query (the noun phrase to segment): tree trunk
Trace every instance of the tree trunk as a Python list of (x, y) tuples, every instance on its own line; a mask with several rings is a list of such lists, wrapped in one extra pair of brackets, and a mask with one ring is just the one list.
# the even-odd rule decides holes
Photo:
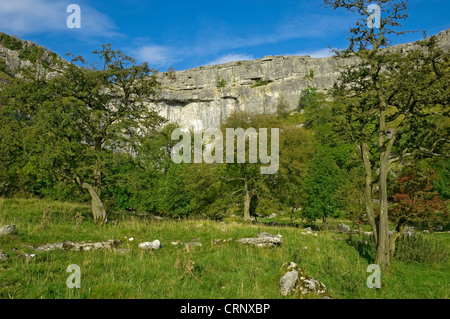
[(82, 188), (87, 190), (90, 194), (91, 195), (92, 209), (94, 220), (95, 223), (99, 223), (103, 225), (103, 224), (107, 222), (107, 214), (103, 204), (97, 192), (93, 186), (88, 183), (84, 182), (79, 178), (76, 179), (77, 182)]
[(387, 186), (388, 160), (386, 153), (385, 139), (386, 137), (386, 110), (381, 106), (379, 127), (378, 148), (380, 151), (379, 191), (380, 201), (380, 207), (378, 219), (378, 236), (376, 258), (376, 264), (380, 266), (380, 268), (387, 270), (390, 266), (390, 256), (389, 249), (390, 247), (388, 229), (388, 209)]
[(390, 256), (391, 258), (394, 256), (396, 248), (396, 244), (395, 243), (398, 238), (402, 236), (403, 233), (406, 226), (406, 224), (398, 224), (396, 228), (396, 232), (392, 235), (391, 235), (389, 239), (390, 241)]
[(376, 225), (373, 207), (372, 192), (372, 169), (370, 161), (370, 155), (368, 145), (366, 141), (361, 143), (361, 153), (364, 165), (365, 171), (365, 204), (366, 212), (370, 226), (371, 226), (374, 236), (375, 243), (379, 242), (378, 241), (377, 225)]
[(244, 203), (244, 221), (251, 221), (250, 210), (250, 206), (252, 197), (249, 191), (248, 184), (246, 179), (244, 179), (245, 194)]

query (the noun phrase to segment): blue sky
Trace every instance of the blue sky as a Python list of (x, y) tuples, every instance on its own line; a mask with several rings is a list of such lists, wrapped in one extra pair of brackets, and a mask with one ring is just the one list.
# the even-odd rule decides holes
[[(0, 31), (33, 41), (63, 56), (69, 52), (92, 59), (91, 52), (105, 43), (111, 43), (114, 49), (120, 49), (140, 62), (147, 61), (154, 68), (164, 71), (169, 67), (181, 70), (204, 65), (259, 58), (269, 55), (310, 55), (314, 57), (329, 56), (328, 47), (346, 48), (349, 28), (354, 25), (357, 16), (342, 10), (322, 7), (322, 0), (296, 1), (290, 0), (270, 1), (266, 0), (216, 1), (193, 0), (189, 1), (153, 0), (0, 0)], [(417, 30), (421, 32), (393, 39), (394, 44), (419, 40), (424, 29), (431, 35), (450, 28), (450, 0), (411, 0), (408, 20), (404, 24), (404, 30)], [(66, 21), (70, 13), (66, 13), (67, 6), (73, 3), (81, 7), (81, 29), (67, 29)]]

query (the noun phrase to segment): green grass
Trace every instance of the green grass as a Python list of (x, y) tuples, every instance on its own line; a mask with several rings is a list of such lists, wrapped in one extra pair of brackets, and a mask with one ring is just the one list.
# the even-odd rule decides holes
[[(11, 257), (6, 261), (0, 262), (0, 298), (174, 298), (191, 299), (206, 298), (273, 299), (284, 298), (277, 291), (283, 262), (294, 261), (311, 275), (325, 284), (334, 298), (449, 298), (449, 261), (435, 264), (405, 263), (393, 259), (391, 272), (382, 275), (382, 289), (372, 290), (366, 287), (368, 261), (362, 257), (347, 241), (347, 235), (321, 231), (318, 236), (301, 235), (298, 228), (282, 228), (226, 223), (226, 228), (220, 223), (206, 220), (158, 221), (144, 216), (120, 214), (111, 215), (109, 224), (102, 227), (93, 225), (89, 205), (30, 199), (0, 199), (0, 225), (15, 224), (17, 228), (14, 235), (0, 239), (0, 248)], [(108, 251), (84, 252), (35, 252), (23, 245), (37, 245), (65, 241), (102, 241), (115, 238), (123, 240), (119, 248), (130, 248), (131, 252), (122, 254)], [(213, 239), (252, 237), (263, 231), (283, 235), (283, 247), (271, 249), (242, 246), (234, 242), (219, 246), (210, 245)], [(65, 270), (71, 263), (81, 266), (81, 289), (68, 289), (65, 282), (70, 274)], [(188, 241), (199, 238), (204, 245), (189, 252), (184, 251), (181, 246), (171, 246), (170, 241)], [(165, 247), (155, 252), (138, 250), (137, 243), (159, 239)], [(427, 235), (439, 238), (447, 250), (450, 245), (450, 236), (446, 234)], [(31, 262), (19, 257), (22, 252), (34, 253), (38, 256)], [(136, 238), (133, 242), (126, 241), (124, 236)], [(46, 206), (50, 206), (49, 213), (43, 214)]]

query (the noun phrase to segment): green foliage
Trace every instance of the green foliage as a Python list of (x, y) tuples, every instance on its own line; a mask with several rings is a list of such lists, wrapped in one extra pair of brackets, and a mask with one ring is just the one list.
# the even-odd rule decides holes
[(314, 158), (308, 165), (308, 179), (306, 185), (306, 189), (307, 199), (305, 207), (303, 211), (308, 220), (325, 219), (329, 217), (338, 217), (340, 214), (340, 202), (336, 195), (339, 188), (345, 180), (345, 174), (339, 167), (326, 148), (319, 151)]
[(160, 180), (157, 192), (158, 198), (158, 207), (160, 211), (166, 215), (173, 217), (182, 217), (187, 216), (191, 213), (192, 209), (189, 193), (186, 189), (186, 181), (181, 173), (182, 169), (182, 165), (172, 165), (165, 176)]
[(260, 79), (256, 79), (253, 85), (252, 86), (252, 87), (256, 87), (265, 86), (269, 84), (271, 82), (267, 80), (263, 80), (261, 77)]
[(392, 193), (391, 197), (392, 207), (390, 217), (391, 221), (399, 227), (410, 223), (432, 226), (434, 223), (439, 225), (446, 224), (449, 220), (448, 215), (447, 204), (434, 189), (434, 181), (436, 178), (436, 173), (424, 165), (406, 166), (401, 173), (392, 183)]
[(441, 196), (446, 199), (450, 199), (450, 161), (447, 159), (442, 159), (433, 165), (434, 169), (437, 171), (437, 175), (438, 175), (436, 179), (434, 179), (434, 188), (439, 194)]
[[(40, 46), (34, 45), (30, 48), (31, 47), (26, 47), (20, 52), (19, 57), (19, 58), (28, 60), (29, 61), (33, 63), (40, 61), (43, 56), (45, 49)], [(48, 67), (49, 65), (48, 61), (43, 60), (41, 61), (44, 66), (44, 67)]]
[(420, 235), (408, 237), (403, 237), (397, 240), (396, 251), (394, 257), (398, 260), (408, 263), (424, 263), (428, 264), (441, 263), (447, 260), (448, 256), (448, 251), (443, 245), (441, 241), (436, 238), (432, 239), (427, 239)]
[(8, 49), (17, 51), (22, 49), (22, 43), (19, 39), (15, 38), (3, 33), (0, 33), (1, 35), (1, 44)]
[(222, 77), (218, 76), (216, 81), (217, 85), (217, 88), (225, 88), (227, 84), (226, 79), (225, 81)]

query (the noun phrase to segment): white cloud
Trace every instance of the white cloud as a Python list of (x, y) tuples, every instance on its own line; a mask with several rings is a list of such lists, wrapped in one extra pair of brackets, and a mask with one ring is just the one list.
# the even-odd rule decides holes
[(300, 56), (304, 56), (308, 55), (313, 58), (321, 58), (330, 57), (334, 55), (334, 53), (328, 48), (324, 48), (326, 49), (321, 49), (313, 51), (308, 51), (298, 52), (292, 55)]
[(180, 60), (175, 54), (175, 50), (169, 47), (164, 46), (152, 45), (148, 45), (137, 49), (132, 50), (133, 55), (139, 60), (148, 62), (150, 65), (154, 65), (160, 67), (167, 67)]
[(254, 58), (253, 56), (244, 54), (228, 54), (208, 63), (205, 64), (208, 65), (215, 65), (227, 63), (236, 61), (253, 60)]
[(72, 2), (64, 1), (40, 0), (2, 0), (0, 3), (0, 29), (4, 32), (17, 35), (32, 34), (46, 32), (60, 32), (69, 31), (76, 32), (80, 35), (97, 36), (117, 36), (116, 27), (113, 21), (107, 16), (88, 5), (83, 4), (82, 1), (78, 1), (81, 9), (81, 29), (72, 30), (68, 28), (66, 24), (67, 18), (71, 13), (66, 12), (67, 6)]

